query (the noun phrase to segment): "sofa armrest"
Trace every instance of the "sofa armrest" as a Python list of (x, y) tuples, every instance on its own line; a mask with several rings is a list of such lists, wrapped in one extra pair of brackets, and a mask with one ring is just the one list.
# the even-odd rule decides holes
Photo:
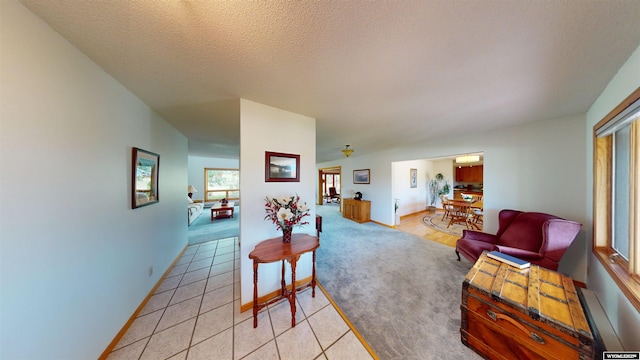
[(463, 230), (463, 234), (461, 238), (461, 239), (479, 241), (487, 243), (493, 244), (497, 243), (497, 239), (495, 235), (473, 230)]
[(204, 205), (203, 203), (192, 203), (187, 205), (188, 208), (192, 208), (198, 210), (199, 210), (203, 209)]

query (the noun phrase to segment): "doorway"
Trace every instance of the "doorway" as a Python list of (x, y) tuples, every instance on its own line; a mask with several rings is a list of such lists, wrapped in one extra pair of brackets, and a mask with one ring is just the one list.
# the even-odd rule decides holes
[(335, 188), (335, 193), (341, 197), (342, 192), (341, 189), (341, 182), (342, 178), (341, 173), (341, 168), (339, 165), (338, 167), (324, 168), (319, 169), (318, 176), (318, 195), (317, 204), (320, 205), (336, 203), (341, 204), (340, 198), (332, 197), (329, 195), (332, 193), (331, 188)]
[[(473, 204), (474, 226), (483, 228), (484, 208), (484, 152), (477, 152), (471, 154), (451, 155), (438, 157), (392, 162), (392, 198), (399, 207), (395, 214), (396, 218), (395, 223), (397, 229), (415, 234), (424, 237), (429, 236), (434, 240), (447, 244), (451, 243), (452, 237), (448, 224), (450, 217), (442, 211), (443, 206), (439, 188), (430, 186), (437, 174), (441, 174), (448, 185), (448, 192), (444, 193), (447, 188), (442, 188), (442, 195), (450, 200), (462, 200), (466, 195)], [(436, 232), (429, 229), (441, 229), (445, 231)], [(453, 238), (454, 242), (462, 235)], [(467, 160), (474, 154), (472, 161)], [(439, 237), (447, 241), (438, 241)], [(417, 174), (416, 181), (412, 177)]]

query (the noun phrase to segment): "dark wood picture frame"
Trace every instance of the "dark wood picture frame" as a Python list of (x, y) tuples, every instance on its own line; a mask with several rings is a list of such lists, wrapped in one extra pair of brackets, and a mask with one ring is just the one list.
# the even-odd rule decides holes
[(132, 161), (131, 202), (132, 209), (153, 204), (159, 202), (159, 167), (160, 155), (148, 151), (133, 147), (132, 154)]
[(370, 184), (370, 169), (361, 169), (357, 170), (353, 170), (353, 183), (356, 184)]
[(267, 152), (265, 154), (265, 182), (300, 182), (300, 155), (274, 152)]

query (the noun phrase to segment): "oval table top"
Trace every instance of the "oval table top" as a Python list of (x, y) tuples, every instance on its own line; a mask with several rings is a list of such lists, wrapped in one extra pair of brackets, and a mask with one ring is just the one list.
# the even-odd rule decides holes
[(312, 236), (307, 234), (292, 234), (292, 239), (290, 243), (284, 243), (281, 237), (272, 238), (261, 242), (256, 245), (253, 251), (249, 254), (249, 258), (260, 263), (264, 263), (275, 262), (281, 260), (294, 258), (304, 253), (316, 250), (319, 246), (319, 240), (316, 236)]

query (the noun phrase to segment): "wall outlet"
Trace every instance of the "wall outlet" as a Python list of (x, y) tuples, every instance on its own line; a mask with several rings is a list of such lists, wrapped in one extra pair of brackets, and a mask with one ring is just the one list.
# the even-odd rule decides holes
[(150, 266), (148, 270), (148, 276), (151, 277), (153, 273), (153, 266)]

